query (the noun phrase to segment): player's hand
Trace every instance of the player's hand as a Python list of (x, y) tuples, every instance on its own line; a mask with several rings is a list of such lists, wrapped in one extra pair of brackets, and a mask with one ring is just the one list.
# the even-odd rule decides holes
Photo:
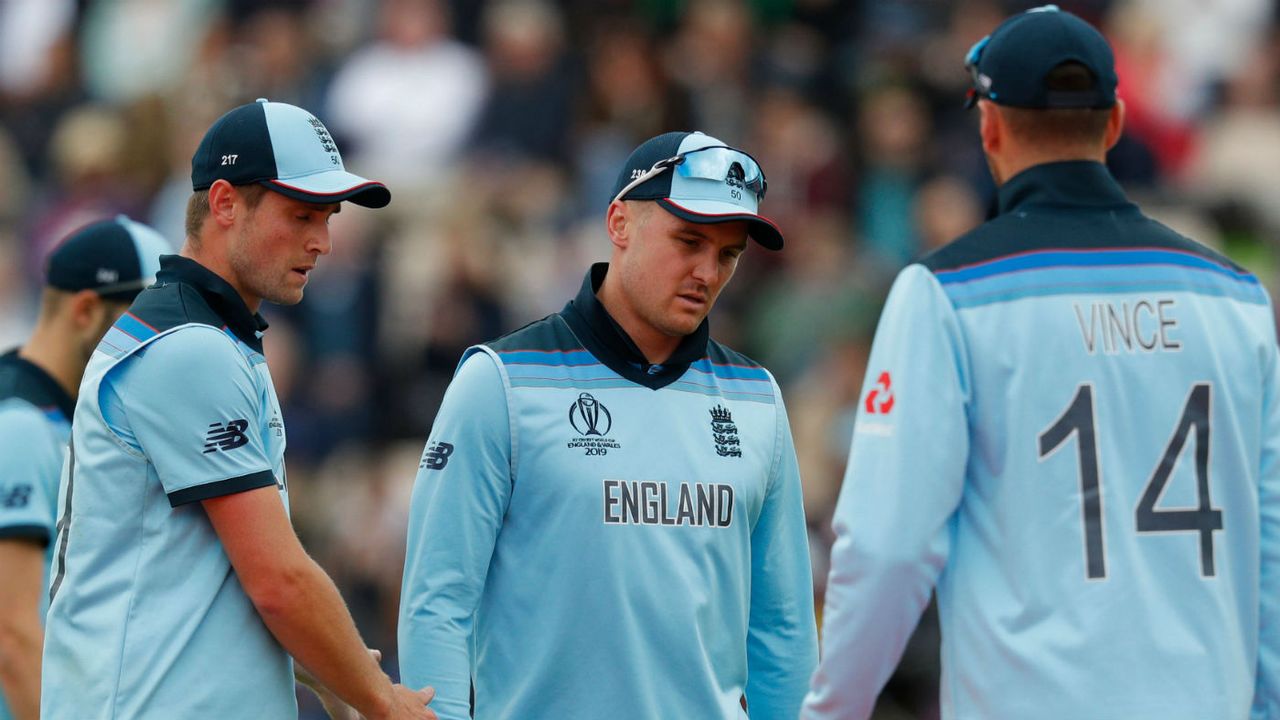
[(428, 687), (416, 691), (397, 683), (393, 688), (392, 707), (386, 718), (390, 720), (437, 720), (437, 715), (426, 706), (434, 697), (435, 693), (434, 688)]

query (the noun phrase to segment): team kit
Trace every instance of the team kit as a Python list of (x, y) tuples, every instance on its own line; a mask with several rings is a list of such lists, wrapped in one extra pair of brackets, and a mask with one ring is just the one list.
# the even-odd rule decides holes
[(1052, 5), (1011, 16), (969, 51), (970, 98), (999, 202), (988, 222), (904, 267), (893, 284), (871, 347), (838, 504), (819, 633), (801, 473), (782, 390), (770, 370), (712, 337), (708, 315), (746, 252), (784, 250), (783, 231), (760, 212), (768, 181), (751, 154), (701, 132), (668, 132), (641, 142), (619, 170), (603, 220), (609, 261), (593, 263), (560, 311), (463, 352), (425, 443), (410, 499), (395, 660), (366, 648), (334, 584), (299, 544), (289, 519), (286, 425), (263, 348), (271, 334), (260, 305), (299, 303), (310, 273), (332, 248), (327, 219), (343, 205), (380, 209), (392, 201), (388, 187), (347, 171), (326, 126), (306, 109), (263, 99), (231, 109), (208, 129), (192, 159), (192, 193), (180, 252), (151, 228), (122, 216), (74, 231), (49, 255), (38, 325), (25, 345), (0, 357), (0, 598), (6, 614), (0, 653), (0, 720), (297, 718), (297, 687), (309, 688), (332, 718), (868, 720), (934, 594), (943, 633), (938, 712), (945, 720), (1280, 720), (1280, 373), (1273, 304), (1259, 278), (1219, 253), (1150, 219), (1128, 200), (1104, 163), (1125, 122), (1111, 48), (1092, 25)]

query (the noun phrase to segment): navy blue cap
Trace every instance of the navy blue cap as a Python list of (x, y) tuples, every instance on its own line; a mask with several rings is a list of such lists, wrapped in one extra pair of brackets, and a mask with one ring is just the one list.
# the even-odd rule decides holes
[[(972, 47), (964, 61), (974, 80), (968, 103), (971, 107), (980, 97), (1005, 106), (1040, 109), (1061, 108), (1109, 108), (1115, 105), (1117, 80), (1112, 50), (1102, 34), (1086, 21), (1052, 4), (1032, 9), (1007, 19), (990, 34)], [(1074, 91), (1050, 90), (1046, 84), (1047, 74), (1065, 62), (1075, 62), (1084, 66), (1093, 76), (1093, 88)]]
[(159, 268), (159, 255), (172, 252), (171, 246), (156, 230), (120, 215), (113, 219), (96, 222), (75, 231), (57, 245), (47, 257), (46, 284), (50, 287), (70, 292), (93, 290), (106, 299), (130, 301), (143, 289), (153, 283)]
[(372, 181), (346, 171), (336, 144), (324, 124), (304, 109), (288, 104), (260, 100), (232, 109), (216, 121), (206, 133), (192, 159), (192, 186), (195, 191), (207, 189), (218, 179), (224, 179), (234, 185), (261, 184), (277, 192), (301, 201), (324, 204), (347, 200), (367, 207), (380, 208), (390, 203), (390, 191), (380, 182)]
[[(618, 175), (613, 191), (615, 199), (633, 201), (644, 200), (655, 201), (667, 211), (689, 222), (711, 224), (742, 220), (748, 222), (748, 235), (769, 250), (781, 250), (784, 240), (777, 226), (758, 212), (766, 187), (763, 171), (750, 155), (701, 132), (670, 132), (651, 138), (640, 145), (631, 153)], [(631, 186), (646, 175), (650, 177)]]

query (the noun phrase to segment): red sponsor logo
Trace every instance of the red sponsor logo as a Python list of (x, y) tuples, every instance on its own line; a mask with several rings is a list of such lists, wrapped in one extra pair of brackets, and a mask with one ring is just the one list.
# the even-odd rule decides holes
[(891, 377), (889, 371), (885, 371), (880, 374), (876, 384), (868, 393), (864, 402), (864, 409), (869, 414), (889, 415), (892, 410), (895, 401), (891, 386)]

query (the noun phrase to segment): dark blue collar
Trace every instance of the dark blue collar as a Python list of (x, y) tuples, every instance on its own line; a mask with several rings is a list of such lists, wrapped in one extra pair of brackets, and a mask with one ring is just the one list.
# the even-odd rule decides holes
[(1066, 207), (1123, 208), (1137, 211), (1136, 206), (1129, 202), (1120, 187), (1103, 164), (1092, 161), (1062, 161), (1037, 165), (1020, 172), (998, 189), (999, 213), (1004, 214), (1030, 207)]
[(20, 356), (16, 348), (0, 356), (0, 365), (9, 365), (15, 373), (18, 386), (13, 388), (16, 395), (40, 407), (55, 406), (70, 421), (74, 414), (75, 401), (59, 382), (41, 367)]
[(263, 352), (261, 336), (269, 325), (260, 314), (252, 313), (236, 290), (224, 279), (194, 260), (178, 255), (163, 255), (160, 259), (160, 270), (157, 274), (156, 286), (172, 283), (184, 283), (196, 289), (208, 305), (237, 337), (258, 352)]
[(660, 389), (680, 378), (692, 363), (706, 356), (709, 333), (708, 320), (704, 320), (693, 333), (683, 338), (670, 358), (662, 365), (651, 365), (625, 331), (614, 321), (596, 295), (608, 271), (609, 263), (596, 263), (588, 271), (577, 296), (566, 304), (561, 314), (585, 348), (604, 364), (624, 378), (652, 389)]

